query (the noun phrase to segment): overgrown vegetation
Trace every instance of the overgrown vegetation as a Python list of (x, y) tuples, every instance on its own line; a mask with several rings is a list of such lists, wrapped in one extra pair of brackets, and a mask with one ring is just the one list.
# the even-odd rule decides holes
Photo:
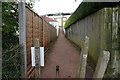
[(16, 34), (16, 31), (18, 31), (18, 4), (14, 2), (3, 2), (2, 5), (2, 77), (5, 78), (14, 78), (18, 77), (16, 78), (20, 77), (20, 57), (19, 48), (14, 46), (18, 45), (19, 38), (18, 37)]
[(11, 48), (7, 50), (4, 51), (2, 57), (3, 57), (2, 62), (3, 62), (2, 65), (2, 71), (3, 69), (2, 75), (3, 79), (14, 78), (20, 78), (20, 74), (21, 76), (20, 71), (21, 62), (20, 55), (21, 57), (20, 52), (20, 50), (22, 47), (18, 45), (16, 46), (11, 46)]
[(117, 6), (118, 3), (113, 2), (115, 3), (109, 2), (110, 3), (106, 2), (82, 2), (76, 10), (70, 17), (65, 24), (64, 27), (65, 28), (69, 27), (70, 25), (78, 21), (79, 20), (80, 20), (89, 15), (105, 7), (113, 7)]
[[(20, 70), (21, 64), (21, 59), (22, 55), (20, 53), (21, 48), (22, 50), (22, 46), (19, 45), (19, 38), (17, 33), (19, 33), (19, 29), (18, 31), (19, 26), (17, 25), (19, 25), (18, 20), (18, 3), (16, 2), (3, 2), (2, 5), (2, 75), (3, 79), (16, 78), (20, 78), (21, 74)], [(25, 4), (27, 5), (27, 6), (32, 9), (33, 8), (33, 4), (30, 2), (29, 2)]]

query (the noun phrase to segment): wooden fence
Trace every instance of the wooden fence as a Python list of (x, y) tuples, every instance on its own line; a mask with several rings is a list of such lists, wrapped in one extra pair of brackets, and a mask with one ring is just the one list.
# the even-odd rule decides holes
[[(26, 10), (26, 46), (27, 60), (27, 78), (33, 77), (34, 75), (34, 67), (32, 67), (31, 60), (31, 47), (35, 46), (34, 45), (34, 41), (36, 37), (37, 38), (40, 40), (40, 45), (42, 48), (43, 44), (43, 19), (27, 7), (25, 8)], [(45, 21), (44, 22), (44, 47), (45, 47), (52, 41), (56, 39), (56, 28), (55, 28), (51, 25)]]

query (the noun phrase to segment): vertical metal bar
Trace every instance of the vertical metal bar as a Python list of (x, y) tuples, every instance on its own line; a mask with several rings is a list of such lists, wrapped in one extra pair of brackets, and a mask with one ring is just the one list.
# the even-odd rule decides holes
[(22, 73), (21, 77), (23, 78), (26, 78), (27, 72), (27, 59), (26, 46), (26, 17), (25, 13), (26, 15), (25, 8), (25, 2), (20, 2), (18, 3), (19, 15), (19, 44), (23, 46), (23, 50), (22, 48), (21, 53), (22, 57), (21, 57), (23, 61), (22, 60), (21, 70), (21, 75)]
[(2, 2), (0, 0), (0, 79), (2, 79)]

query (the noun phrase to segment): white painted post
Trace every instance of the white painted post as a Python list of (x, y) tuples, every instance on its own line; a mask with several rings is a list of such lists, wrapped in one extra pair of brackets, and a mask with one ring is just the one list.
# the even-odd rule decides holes
[(22, 78), (26, 78), (27, 72), (27, 59), (26, 46), (26, 18), (25, 13), (26, 15), (25, 10), (25, 2), (20, 2), (18, 3), (19, 15), (19, 44), (23, 46), (23, 49), (21, 51), (22, 58), (21, 56), (22, 60), (21, 73), (22, 75), (21, 76)]
[(100, 55), (98, 60), (96, 68), (94, 74), (93, 79), (96, 80), (94, 79), (98, 78), (102, 79), (106, 70), (107, 66), (110, 56), (110, 52), (108, 51), (103, 51)]
[(58, 24), (56, 28), (57, 30), (57, 38), (59, 34), (59, 27)]
[(35, 47), (31, 47), (31, 54), (32, 66), (35, 66)]
[(80, 78), (85, 78), (86, 68), (87, 62), (88, 50), (89, 43), (89, 39), (86, 35), (85, 39), (84, 48), (83, 46), (83, 51), (81, 52), (81, 56), (80, 59), (81, 57), (80, 70)]
[(40, 78), (40, 46), (39, 39), (36, 38), (34, 42), (35, 50), (35, 78)]
[(40, 66), (43, 67), (44, 67), (44, 47), (40, 47)]

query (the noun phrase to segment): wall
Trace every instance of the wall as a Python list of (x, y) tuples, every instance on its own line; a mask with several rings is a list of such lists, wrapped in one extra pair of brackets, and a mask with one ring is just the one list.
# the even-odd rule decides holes
[[(43, 44), (43, 19), (31, 10), (30, 9), (26, 7), (26, 42), (27, 56), (27, 75), (25, 75), (29, 78), (34, 76), (34, 67), (32, 67), (31, 62), (31, 47), (35, 46), (34, 45), (34, 41), (36, 37), (37, 38), (40, 40), (40, 45), (42, 48)], [(44, 22), (44, 46), (46, 50), (47, 45), (51, 42), (56, 39), (56, 28), (55, 28), (51, 25), (45, 21)]]
[(113, 73), (118, 71), (117, 68), (118, 63), (115, 62), (118, 61), (118, 56), (117, 58), (118, 52), (119, 52), (117, 48), (118, 48), (117, 35), (118, 37), (118, 8), (105, 8), (103, 9), (102, 9), (76, 22), (70, 26), (65, 29), (65, 33), (67, 38), (74, 42), (74, 43), (78, 45), (82, 48), (83, 46), (85, 36), (88, 36), (90, 40), (89, 43), (89, 51), (88, 58), (92, 60), (94, 64), (96, 64), (99, 56), (102, 51), (105, 50), (110, 51), (111, 55), (111, 56), (109, 64), (110, 68), (112, 73), (114, 74), (116, 73)]

